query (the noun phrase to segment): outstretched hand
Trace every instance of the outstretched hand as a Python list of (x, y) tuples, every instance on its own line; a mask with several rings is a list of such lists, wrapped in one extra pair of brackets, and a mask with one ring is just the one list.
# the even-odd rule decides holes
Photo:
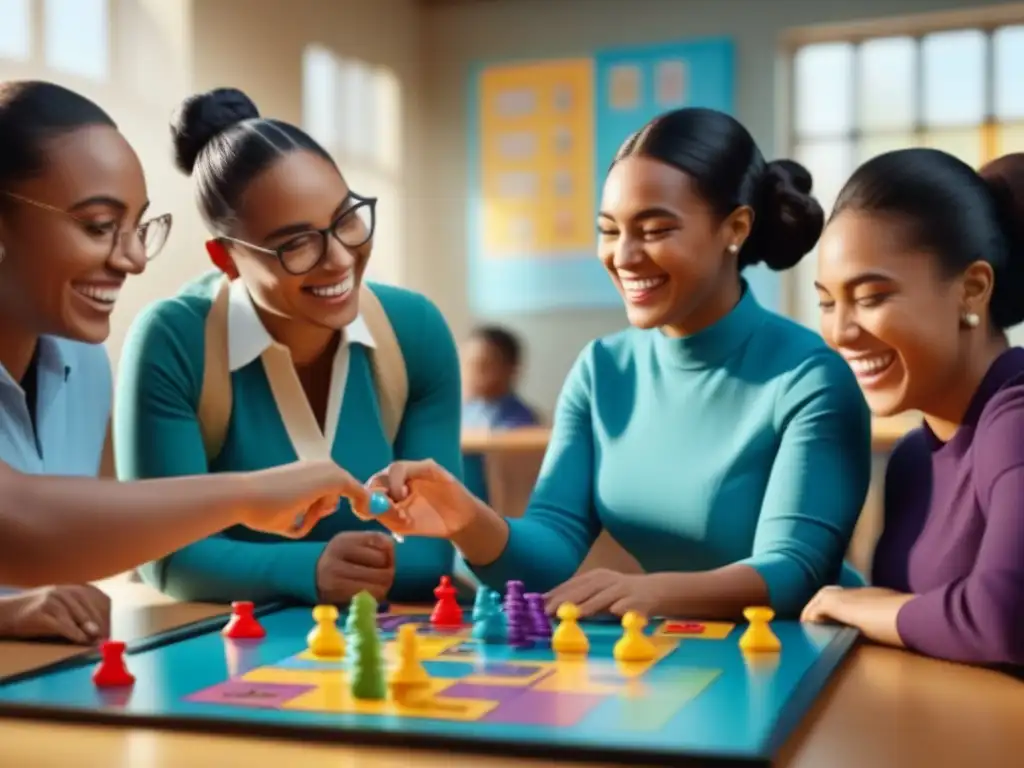
[(396, 534), (443, 538), (448, 538), (462, 530), (474, 519), (480, 503), (456, 478), (435, 462), (429, 460), (396, 462), (372, 477), (366, 487), (370, 493), (383, 493), (391, 502), (393, 509), (381, 515), (373, 515), (369, 510), (369, 501), (354, 508), (359, 516), (369, 520), (371, 516)]
[(370, 492), (350, 474), (332, 461), (302, 461), (255, 473), (251, 476), (253, 485), (248, 506), (244, 509), (242, 523), (252, 529), (296, 539), (304, 537), (324, 518), (336, 511), (340, 498), (349, 498), (353, 509), (368, 507)]
[(602, 568), (598, 568), (575, 576), (544, 595), (546, 609), (552, 616), (563, 603), (572, 603), (578, 607), (580, 618), (610, 613), (621, 617), (628, 611), (634, 611), (648, 617), (656, 614), (661, 600), (661, 596), (652, 580), (644, 575), (629, 575)]

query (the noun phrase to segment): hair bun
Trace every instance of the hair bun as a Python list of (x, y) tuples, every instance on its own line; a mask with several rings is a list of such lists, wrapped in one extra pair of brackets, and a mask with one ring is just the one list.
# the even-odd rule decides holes
[[(763, 262), (777, 272), (790, 269), (815, 247), (824, 227), (825, 214), (817, 199), (812, 196), (813, 177), (805, 167), (793, 160), (777, 160), (767, 164), (761, 183), (761, 204), (748, 242), (752, 247), (744, 247), (743, 252), (760, 255)], [(741, 257), (741, 267), (751, 266), (754, 262), (743, 262)]]
[(201, 151), (214, 137), (236, 124), (246, 120), (259, 118), (259, 112), (256, 106), (246, 94), (234, 88), (219, 88), (207, 92), (187, 97), (177, 109), (171, 119), (171, 129), (176, 165), (183, 173), (190, 175)]
[(988, 163), (979, 172), (994, 200), (999, 227), (1005, 236), (1008, 250), (1005, 267), (996, 275), (996, 283), (991, 300), (991, 309), (994, 321), (1001, 328), (1013, 327), (1024, 320), (1024, 303), (1020, 298), (1024, 290), (1024, 153), (1015, 153), (1002, 156)]

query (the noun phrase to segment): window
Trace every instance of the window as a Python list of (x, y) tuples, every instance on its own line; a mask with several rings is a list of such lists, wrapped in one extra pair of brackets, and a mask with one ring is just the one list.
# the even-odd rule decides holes
[[(816, 193), (828, 212), (840, 189), (858, 165), (876, 155), (895, 149), (914, 146), (936, 147), (955, 155), (976, 168), (1004, 153), (1024, 150), (1024, 30), (1024, 24), (1004, 24), (982, 28), (946, 28), (920, 33), (895, 32), (847, 39), (822, 40), (797, 47), (792, 55), (792, 91), (789, 145), (791, 155), (806, 166), (814, 176)], [(790, 310), (797, 318), (814, 327), (818, 323), (817, 298), (813, 289), (813, 257), (802, 261), (790, 283)]]
[(0, 0), (0, 55), (0, 59), (8, 59), (22, 61), (27, 60), (31, 54), (31, 15), (30, 0)]
[(95, 80), (105, 80), (109, 74), (109, 13), (108, 0), (45, 0), (43, 7), (44, 53), (45, 64), (56, 71)]
[(401, 156), (401, 93), (397, 77), (390, 70), (361, 61), (342, 57), (322, 45), (309, 45), (303, 53), (303, 125), (308, 132), (336, 158), (352, 188), (361, 193), (379, 198), (373, 256), (368, 267), (368, 277), (389, 282), (400, 282), (399, 244), (402, 218), (400, 207), (403, 195), (397, 173)]

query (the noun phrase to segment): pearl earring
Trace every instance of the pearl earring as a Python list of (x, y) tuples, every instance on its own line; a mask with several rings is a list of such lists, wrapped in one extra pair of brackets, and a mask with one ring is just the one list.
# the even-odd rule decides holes
[(974, 328), (978, 326), (980, 322), (980, 318), (979, 315), (973, 312), (967, 312), (963, 315), (962, 319), (964, 323), (967, 327)]
[(729, 253), (734, 255), (738, 253), (739, 247), (736, 243), (728, 245), (728, 249)]

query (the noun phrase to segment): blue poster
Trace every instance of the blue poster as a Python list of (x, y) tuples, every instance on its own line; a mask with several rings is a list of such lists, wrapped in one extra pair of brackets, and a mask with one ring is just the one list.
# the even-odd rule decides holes
[[(471, 310), (479, 316), (583, 308), (620, 307), (621, 299), (597, 257), (595, 217), (601, 186), (611, 160), (624, 139), (660, 113), (684, 106), (704, 106), (730, 113), (734, 111), (734, 45), (723, 38), (602, 51), (588, 57), (495, 64), (479, 67), (471, 77), (469, 101), (469, 242), (468, 287)], [(771, 307), (778, 293), (758, 286), (759, 298)], [(750, 271), (752, 282), (762, 282)]]

